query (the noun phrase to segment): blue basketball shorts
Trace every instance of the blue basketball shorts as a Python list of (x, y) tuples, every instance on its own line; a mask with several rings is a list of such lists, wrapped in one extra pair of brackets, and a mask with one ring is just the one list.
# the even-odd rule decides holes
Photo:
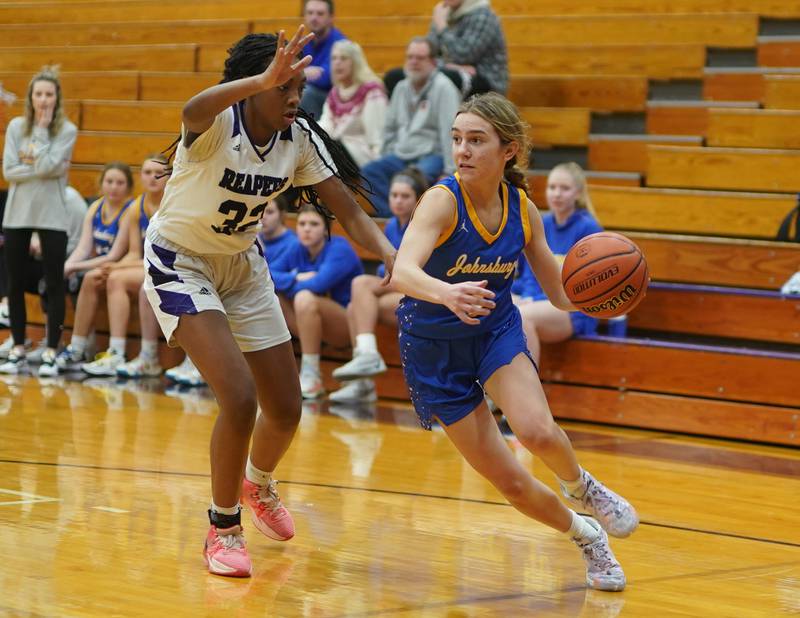
[(528, 351), (519, 311), (515, 308), (510, 319), (503, 325), (483, 334), (453, 339), (432, 339), (415, 336), (400, 329), (399, 335), (400, 353), (405, 378), (415, 410), (423, 427), (430, 430), (435, 416), (443, 425), (450, 425), (469, 415), (484, 399), (483, 384), (500, 368), (510, 363), (519, 354), (524, 354), (534, 363)]

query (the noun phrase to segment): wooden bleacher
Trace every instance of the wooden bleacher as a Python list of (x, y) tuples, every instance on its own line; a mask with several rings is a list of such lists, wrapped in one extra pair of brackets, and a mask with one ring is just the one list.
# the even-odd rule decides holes
[(800, 148), (800, 110), (728, 109), (713, 109), (709, 110), (707, 138), (706, 142), (708, 146), (751, 148), (770, 148), (787, 149)]
[(685, 234), (698, 234), (749, 238), (774, 239), (781, 221), (796, 203), (796, 196), (792, 194), (729, 192), (664, 188), (610, 186), (591, 183), (590, 194), (599, 218), (605, 226), (616, 229)]
[(766, 108), (775, 109), (800, 109), (800, 75), (771, 75), (766, 78), (765, 85), (765, 89), (763, 101)]
[(780, 149), (749, 149), (648, 145), (647, 150), (648, 162), (647, 185), (652, 186), (754, 191), (800, 192), (800, 151)]
[[(799, 18), (800, 4), (783, 0), (599, 0), (579, 6), (568, 0), (492, 0), (510, 45), (511, 96), (531, 126), (530, 137), (537, 148), (586, 148), (592, 195), (604, 226), (622, 231), (638, 243), (647, 257), (654, 283), (648, 296), (629, 320), (630, 329), (652, 338), (619, 340), (598, 338), (545, 347), (542, 374), (556, 416), (798, 445), (798, 400), (793, 387), (800, 356), (770, 351), (770, 347), (798, 344), (798, 301), (780, 298), (776, 291), (800, 266), (797, 244), (768, 242), (800, 190), (800, 154), (794, 125), (800, 105), (800, 72), (796, 39), (758, 38), (760, 17)], [(35, 2), (0, 1), (0, 80), (8, 90), (23, 94), (32, 73), (44, 62), (60, 62), (68, 113), (80, 128), (70, 179), (85, 195), (95, 194), (101, 165), (114, 157), (137, 165), (148, 152), (163, 149), (176, 135), (183, 101), (218, 80), (227, 47), (245, 32), (271, 30), (299, 23), (299, 0), (197, 0), (189, 4), (181, 0), (51, 0)], [(376, 0), (367, 6), (355, 0), (337, 0), (337, 25), (363, 45), (376, 70), (402, 65), (405, 40), (427, 31), (431, 3)], [(703, 101), (648, 101), (652, 79), (702, 81)], [(395, 332), (381, 327), (378, 335), (391, 369), (378, 383), (383, 396), (408, 397), (400, 375)], [(591, 128), (605, 114), (646, 114), (646, 135), (607, 135)], [(706, 67), (707, 49), (756, 50), (759, 67)], [(544, 205), (544, 172), (534, 169), (529, 178), (535, 203)], [(328, 369), (349, 355), (348, 350), (326, 350)], [(709, 347), (681, 343), (681, 337), (717, 339)], [(131, 335), (139, 329), (133, 312)]]

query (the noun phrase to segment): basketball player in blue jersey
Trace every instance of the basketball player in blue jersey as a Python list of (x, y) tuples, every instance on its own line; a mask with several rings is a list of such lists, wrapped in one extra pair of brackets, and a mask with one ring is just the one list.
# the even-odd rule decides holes
[[(587, 565), (587, 585), (600, 590), (623, 590), (626, 578), (609, 546), (607, 532), (620, 538), (630, 535), (639, 523), (632, 506), (580, 468), (566, 433), (553, 421), (535, 366), (526, 347), (519, 312), (510, 300), (515, 263), (523, 251), (553, 305), (565, 310), (574, 310), (560, 283), (560, 267), (546, 243), (539, 212), (526, 196), (524, 171), (516, 165), (529, 159), (524, 126), (515, 107), (501, 95), (491, 93), (474, 97), (461, 106), (452, 127), (452, 146), (457, 173), (431, 188), (422, 198), (401, 244), (392, 284), (406, 294), (398, 310), (401, 358), (412, 401), (424, 428), (437, 421), (470, 465), (494, 485), (518, 511), (564, 533), (579, 546)], [(484, 400), (484, 390), (499, 404), (519, 441), (558, 475), (566, 498), (588, 510), (595, 518), (583, 517), (565, 506), (551, 490), (537, 479), (513, 456)]]
[(251, 563), (246, 549), (239, 506), (240, 496), (250, 509), (255, 528), (275, 540), (286, 540), (294, 536), (294, 522), (278, 496), (272, 474), (296, 433), (301, 411), (300, 383), (289, 334), (266, 263), (255, 240), (260, 219), (268, 203), (291, 186), (300, 187), (308, 201), (321, 208), (320, 201), (336, 215), (352, 239), (384, 259), (390, 271), (396, 251), (355, 200), (352, 191), (361, 186), (357, 167), (342, 149), (299, 106), (305, 82), (304, 71), (312, 57), (297, 58), (302, 47), (314, 37), (300, 28), (287, 44), (283, 34), (248, 34), (230, 49), (221, 83), (197, 94), (183, 107), (182, 130), (162, 204), (148, 227), (145, 244), (145, 290), (167, 340), (184, 348), (214, 392), (220, 408), (211, 439), (211, 476), (212, 496), (204, 554), (210, 573), (243, 578), (251, 574)]

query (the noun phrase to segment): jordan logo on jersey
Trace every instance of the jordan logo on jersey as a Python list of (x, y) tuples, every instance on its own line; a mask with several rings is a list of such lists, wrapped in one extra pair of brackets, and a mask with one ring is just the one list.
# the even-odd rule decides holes
[(260, 194), (265, 197), (273, 194), (281, 190), (288, 183), (288, 178), (282, 178), (255, 174), (243, 173), (238, 173), (233, 170), (226, 168), (223, 173), (223, 176), (219, 183), (220, 187), (227, 189), (238, 194), (255, 196)]

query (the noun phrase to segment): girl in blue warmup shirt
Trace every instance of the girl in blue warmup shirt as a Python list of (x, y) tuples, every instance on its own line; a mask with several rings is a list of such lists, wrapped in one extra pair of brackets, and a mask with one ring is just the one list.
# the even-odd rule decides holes
[(299, 245), (271, 265), (276, 271), (288, 274), (281, 281), (275, 280), (275, 285), (290, 332), (300, 339), (302, 355), (300, 374), (301, 393), (304, 398), (316, 398), (324, 394), (319, 366), (321, 345), (323, 341), (334, 346), (345, 347), (350, 341), (345, 308), (350, 300), (350, 288), (353, 278), (363, 273), (362, 263), (349, 242), (341, 236), (327, 237), (326, 223), (321, 214), (311, 205), (304, 205), (299, 212), (296, 226)]
[[(396, 313), (402, 295), (390, 284), (384, 286), (382, 279), (385, 273), (382, 264), (375, 275), (360, 275), (354, 279), (351, 287), (352, 297), (347, 309), (347, 314), (353, 349), (353, 360), (333, 371), (333, 378), (347, 383), (340, 389), (330, 394), (329, 399), (335, 402), (374, 402), (377, 398), (373, 377), (386, 371), (386, 365), (378, 350), (375, 332), (378, 321), (393, 327), (397, 326)], [(384, 232), (393, 246), (399, 247), (415, 206), (427, 187), (426, 177), (415, 168), (407, 168), (394, 176), (390, 185), (389, 206), (393, 216), (387, 223)]]
[(284, 214), (286, 209), (283, 201), (280, 196), (276, 199), (268, 202), (261, 219), (261, 230), (257, 237), (263, 251), (274, 280), (277, 275), (272, 264), (277, 262), (281, 256), (290, 252), (299, 244), (296, 234), (284, 224)]
[[(621, 591), (626, 579), (609, 546), (606, 530), (614, 536), (629, 536), (639, 523), (633, 507), (581, 468), (566, 433), (553, 421), (535, 366), (526, 347), (520, 316), (510, 297), (514, 270), (522, 250), (552, 303), (563, 310), (574, 310), (561, 285), (559, 264), (548, 247), (538, 211), (525, 195), (525, 172), (516, 165), (528, 162), (525, 126), (513, 104), (496, 92), (472, 98), (461, 106), (452, 126), (452, 150), (458, 173), (439, 182), (422, 197), (401, 244), (393, 275), (393, 285), (406, 294), (398, 310), (400, 354), (413, 405), (424, 428), (437, 421), (468, 463), (494, 485), (518, 511), (565, 534), (579, 546), (586, 564), (586, 581), (591, 588)], [(582, 517), (564, 505), (546, 485), (534, 478), (511, 452), (484, 400), (484, 389), (499, 404), (520, 443), (537, 456), (559, 477), (565, 498), (594, 517)]]
[[(602, 230), (602, 226), (596, 221), (586, 185), (585, 175), (581, 167), (575, 163), (565, 163), (554, 167), (548, 177), (546, 195), (549, 211), (541, 217), (547, 245), (561, 263), (569, 250), (579, 239)], [(515, 303), (519, 308), (523, 322), (523, 328), (528, 340), (528, 349), (538, 365), (542, 342), (554, 343), (566, 340), (575, 335), (595, 334), (599, 320), (579, 312), (567, 312), (553, 305), (534, 276), (525, 260), (519, 260), (519, 276), (512, 287)]]

